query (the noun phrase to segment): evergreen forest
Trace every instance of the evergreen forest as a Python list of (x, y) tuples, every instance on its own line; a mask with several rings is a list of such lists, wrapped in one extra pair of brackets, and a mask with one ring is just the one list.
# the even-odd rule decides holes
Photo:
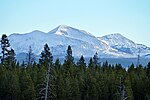
[(75, 62), (72, 53), (71, 45), (67, 47), (65, 59), (63, 63), (61, 63), (58, 57), (54, 62), (53, 57), (48, 44), (43, 45), (43, 50), (40, 55), (39, 62), (35, 62), (31, 47), (29, 47), (29, 51), (27, 55), (27, 60), (21, 63), (17, 62), (15, 56), (15, 52), (10, 46), (9, 40), (4, 33), (1, 38), (1, 45), (2, 53), (1, 51), (0, 76), (0, 100), (150, 100), (150, 62), (145, 66), (139, 65), (135, 66), (134, 64), (130, 65), (128, 69), (124, 69), (126, 68), (120, 64), (111, 65), (108, 61), (101, 63), (97, 53), (90, 58), (88, 63), (85, 63), (84, 55), (80, 57), (79, 61)]

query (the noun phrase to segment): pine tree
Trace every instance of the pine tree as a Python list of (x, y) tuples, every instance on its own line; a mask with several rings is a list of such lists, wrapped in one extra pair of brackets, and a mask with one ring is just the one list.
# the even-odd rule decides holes
[(94, 67), (94, 63), (92, 58), (90, 58), (88, 66), (88, 68), (92, 68), (93, 70)]
[(147, 66), (147, 76), (150, 77), (150, 61)]
[(8, 58), (9, 50), (8, 49), (10, 46), (10, 44), (6, 34), (3, 34), (1, 40), (1, 46), (2, 50), (1, 63), (4, 64), (6, 63), (6, 59)]
[(48, 45), (49, 44), (45, 44), (44, 46), (44, 50), (41, 52), (41, 56), (39, 60), (40, 65), (41, 64), (44, 64), (46, 67), (48, 64), (52, 64), (53, 58), (52, 53), (51, 55), (50, 49)]
[(65, 90), (66, 86), (64, 83), (64, 79), (62, 74), (59, 74), (59, 76), (56, 76), (56, 80), (53, 82), (55, 82), (55, 86), (56, 96), (55, 96), (57, 100), (61, 100), (65, 99), (65, 95), (63, 94), (65, 94)]
[(80, 70), (85, 72), (86, 68), (86, 65), (85, 60), (83, 56), (81, 56), (81, 57), (77, 63), (77, 65), (80, 69)]
[(67, 62), (73, 64), (74, 62), (73, 61), (74, 59), (72, 55), (72, 50), (70, 45), (69, 44), (67, 51), (67, 53), (65, 62)]
[(71, 90), (71, 96), (72, 100), (79, 100), (80, 98), (79, 86), (79, 82), (78, 82), (77, 78), (72, 78), (74, 79), (70, 79), (71, 83), (71, 87), (70, 92)]
[(133, 62), (129, 68), (128, 67), (128, 72), (131, 73), (133, 73), (134, 69), (134, 65)]
[(35, 87), (37, 86), (37, 80), (38, 72), (38, 68), (36, 63), (35, 61), (31, 67), (27, 67), (28, 72), (30, 75)]
[(52, 83), (49, 82), (51, 77), (52, 77), (51, 73), (51, 69), (53, 65), (52, 60), (53, 62), (53, 57), (50, 51), (50, 47), (49, 49), (48, 44), (45, 44), (44, 47), (44, 51), (41, 52), (41, 58), (39, 59), (39, 63), (42, 64), (47, 67), (46, 78), (45, 82), (43, 82), (45, 86), (44, 88), (40, 88), (45, 91), (44, 97), (45, 99), (46, 100), (49, 98), (51, 99), (52, 98), (51, 95), (51, 91), (52, 93), (50, 85)]
[(97, 92), (97, 88), (96, 87), (97, 83), (95, 77), (91, 77), (90, 75), (89, 80), (89, 84), (88, 82), (89, 86), (89, 91), (88, 96), (89, 94), (89, 100), (92, 100), (94, 97), (94, 100), (98, 100)]
[(13, 67), (13, 69), (8, 71), (9, 72), (7, 77), (9, 81), (7, 85), (8, 90), (7, 88), (8, 93), (7, 98), (9, 99), (16, 100), (20, 100), (20, 94), (21, 94), (19, 82), (19, 77), (17, 73), (17, 69), (16, 71)]
[(19, 99), (24, 100), (35, 100), (36, 98), (34, 85), (32, 80), (30, 76), (27, 72), (26, 69), (22, 69), (22, 72), (21, 70), (19, 81), (20, 79), (20, 84), (21, 96), (20, 94), (21, 98)]
[(77, 80), (76, 79), (78, 75), (77, 74), (77, 68), (75, 67), (74, 58), (72, 55), (72, 50), (70, 45), (69, 44), (67, 51), (66, 58), (63, 65), (63, 69), (62, 67), (63, 70), (64, 84), (66, 87), (64, 91), (64, 97), (65, 95), (66, 99), (71, 100), (69, 99), (75, 100), (77, 99), (79, 94), (79, 89), (78, 91), (79, 87), (77, 82), (76, 84)]
[(39, 100), (44, 100), (45, 92), (45, 84), (46, 76), (45, 78), (46, 74), (46, 70), (45, 67), (41, 65), (38, 69), (37, 72), (37, 78), (36, 91), (37, 97), (35, 97)]
[(88, 70), (91, 75), (94, 76), (95, 72), (94, 63), (92, 58), (90, 58), (88, 66)]
[(15, 53), (13, 49), (12, 49), (8, 52), (8, 56), (6, 60), (8, 61), (8, 65), (14, 67), (16, 62), (15, 57), (16, 54)]
[(30, 45), (29, 47), (29, 50), (27, 54), (26, 59), (27, 65), (32, 65), (35, 60), (35, 57), (33, 51), (32, 53), (32, 49)]
[(125, 85), (126, 97), (128, 100), (133, 100), (133, 92), (131, 87), (131, 83), (128, 75), (125, 79), (124, 83)]
[(96, 52), (93, 58), (94, 65), (95, 69), (98, 65), (99, 63), (98, 60), (99, 62), (98, 53)]
[(70, 45), (69, 44), (67, 51), (66, 58), (64, 62), (63, 67), (65, 71), (66, 75), (67, 75), (68, 72), (70, 75), (73, 75), (73, 69), (75, 64), (74, 63), (74, 57), (72, 55), (72, 50)]
[(59, 60), (59, 58), (57, 58), (54, 64), (55, 69), (59, 70), (61, 66), (61, 64)]
[(7, 84), (8, 86), (8, 77), (7, 79), (8, 72), (5, 67), (4, 68), (1, 64), (0, 69), (0, 100), (6, 100), (6, 96), (8, 93), (7, 88), (8, 90), (7, 86), (8, 88)]

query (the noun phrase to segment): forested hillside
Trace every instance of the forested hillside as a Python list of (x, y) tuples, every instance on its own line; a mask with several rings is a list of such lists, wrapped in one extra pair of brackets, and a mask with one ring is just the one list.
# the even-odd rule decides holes
[(68, 50), (67, 48), (64, 63), (61, 64), (59, 60), (53, 61), (53, 57), (48, 45), (45, 44), (38, 63), (34, 62), (32, 55), (32, 50), (29, 50), (27, 57), (27, 63), (26, 61), (21, 64), (15, 61), (15, 51), (9, 48), (9, 41), (6, 35), (2, 36), (1, 44), (2, 52), (0, 68), (0, 100), (126, 100), (150, 100), (150, 63), (146, 66), (139, 65), (137, 66), (131, 65), (128, 70), (124, 69), (120, 64), (110, 65), (109, 62), (101, 63), (97, 53), (90, 59), (88, 64), (85, 63), (84, 56), (81, 56), (80, 60), (76, 64), (74, 61), (74, 57), (72, 56), (72, 52), (71, 46), (68, 46)]

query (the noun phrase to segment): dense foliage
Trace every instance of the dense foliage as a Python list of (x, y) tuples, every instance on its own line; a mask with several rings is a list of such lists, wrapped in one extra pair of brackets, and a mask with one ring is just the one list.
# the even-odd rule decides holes
[[(111, 65), (107, 62), (105, 62), (102, 64), (99, 63), (97, 53), (90, 59), (88, 64), (86, 64), (83, 55), (76, 64), (74, 61), (74, 57), (72, 55), (72, 50), (70, 45), (68, 47), (65, 60), (63, 64), (61, 64), (58, 58), (55, 62), (52, 62), (53, 57), (47, 44), (44, 47), (44, 51), (42, 51), (39, 65), (36, 63), (29, 63), (28, 65), (16, 63), (6, 64), (0, 64), (0, 100), (44, 100), (46, 91), (45, 92), (46, 83), (48, 83), (48, 99), (55, 100), (121, 100), (122, 96), (122, 86), (124, 87), (125, 93), (124, 92), (126, 100), (150, 100), (150, 63), (145, 67), (141, 65), (135, 67), (133, 64), (129, 66), (128, 70), (125, 70), (124, 67), (119, 64)], [(51, 75), (48, 78), (47, 75)], [(49, 80), (46, 79), (49, 78)]]

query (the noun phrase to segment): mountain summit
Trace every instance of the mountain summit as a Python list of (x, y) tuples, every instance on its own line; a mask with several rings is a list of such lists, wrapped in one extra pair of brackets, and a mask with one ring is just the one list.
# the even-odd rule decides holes
[(146, 54), (149, 54), (150, 53), (149, 50), (150, 50), (149, 47), (148, 47), (144, 45), (135, 43), (131, 40), (125, 37), (118, 33), (114, 34), (112, 34), (104, 36), (99, 38), (101, 40), (106, 42), (104, 43), (106, 43), (111, 47), (114, 49), (118, 50), (118, 51), (122, 52), (136, 56), (137, 56), (137, 55), (140, 49), (140, 51), (141, 55), (144, 56), (146, 52)]
[(45, 33), (41, 31), (36, 30), (29, 33), (21, 34), (12, 34), (8, 37), (10, 41), (10, 43), (12, 47), (15, 50), (16, 54), (24, 53), (28, 52), (29, 45), (30, 46), (31, 46), (33, 50), (33, 52), (37, 55), (39, 55), (42, 50), (45, 43), (47, 43), (51, 49), (53, 54), (60, 57), (65, 55), (66, 54), (66, 50), (68, 45), (71, 45), (73, 50), (73, 54), (75, 57), (79, 57), (82, 55), (84, 55), (86, 57), (90, 57), (94, 55), (96, 51), (102, 57), (108, 58), (113, 57), (122, 57), (127, 58), (136, 57), (139, 50), (140, 48), (141, 54), (142, 56), (149, 55), (150, 53), (150, 48), (146, 46), (141, 44), (137, 44), (118, 33), (116, 34), (112, 34), (101, 37), (96, 37), (93, 35), (85, 31), (81, 30), (69, 26), (63, 25), (61, 25), (52, 30), (47, 33)]
[(59, 26), (52, 30), (53, 31), (48, 32), (49, 34), (53, 33), (59, 35), (68, 35), (67, 31), (71, 28), (72, 27), (70, 27), (66, 25), (59, 25)]
[(51, 31), (47, 33), (52, 34), (63, 35), (67, 37), (77, 38), (78, 39), (83, 38), (80, 36), (85, 36), (96, 37), (91, 34), (85, 31), (74, 28), (66, 25), (59, 25), (59, 26), (52, 30), (53, 31)]

